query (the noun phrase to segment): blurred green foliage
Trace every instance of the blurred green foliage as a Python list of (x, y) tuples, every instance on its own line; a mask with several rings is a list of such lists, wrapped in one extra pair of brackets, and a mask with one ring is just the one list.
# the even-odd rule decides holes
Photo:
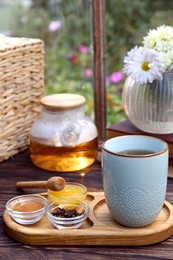
[[(92, 76), (86, 76), (86, 69), (92, 69), (93, 60), (92, 41), (91, 35), (92, 29), (91, 4), (91, 0), (77, 0), (73, 1), (69, 0), (34, 0), (30, 1), (14, 0), (11, 5), (9, 0), (6, 5), (10, 6), (9, 27), (12, 36), (42, 38), (45, 44), (45, 94), (69, 92), (78, 93), (83, 95), (87, 98), (86, 112), (92, 118), (94, 118), (93, 94)], [(106, 0), (105, 24), (106, 34), (106, 59), (107, 77), (113, 73), (118, 71), (122, 72), (123, 62), (123, 58), (129, 49), (142, 43), (143, 36), (147, 34), (148, 30), (164, 24), (173, 26), (173, 1), (167, 0), (147, 0), (143, 1), (139, 0)], [(107, 97), (107, 125), (124, 120), (126, 117), (123, 110), (121, 97), (123, 85), (125, 79), (124, 75), (124, 79), (117, 83), (109, 82), (106, 87)], [(59, 21), (62, 25), (56, 30), (50, 30), (49, 26), (51, 21)], [(83, 45), (88, 46), (89, 50), (85, 53), (79, 52), (79, 47)], [(6, 1), (0, 0), (0, 12), (1, 10), (1, 3)]]

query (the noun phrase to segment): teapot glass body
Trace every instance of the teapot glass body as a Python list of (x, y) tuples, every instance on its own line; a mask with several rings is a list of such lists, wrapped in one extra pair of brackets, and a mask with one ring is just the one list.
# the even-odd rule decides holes
[(30, 139), (30, 156), (33, 163), (39, 167), (50, 171), (67, 172), (77, 171), (85, 168), (91, 165), (95, 162), (97, 154), (97, 130), (95, 125), (90, 118), (87, 117), (84, 112), (84, 108), (85, 98), (82, 96), (74, 94), (56, 94), (43, 97), (41, 103), (43, 107), (42, 111), (38, 119), (33, 124), (31, 128)]

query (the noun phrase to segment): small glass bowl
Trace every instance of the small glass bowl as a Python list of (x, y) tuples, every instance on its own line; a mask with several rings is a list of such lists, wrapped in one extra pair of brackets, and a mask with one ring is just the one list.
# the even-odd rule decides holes
[[(53, 225), (57, 228), (62, 230), (63, 229), (76, 229), (80, 227), (84, 221), (85, 220), (86, 220), (89, 214), (90, 210), (89, 205), (81, 201), (77, 200), (70, 200), (62, 201), (62, 203), (58, 200), (57, 202), (53, 202), (49, 205), (48, 206), (46, 212), (48, 218)], [(52, 215), (55, 213), (60, 210), (59, 209), (71, 210), (76, 210), (81, 215), (73, 216), (68, 216), (64, 217)]]
[(20, 224), (24, 225), (28, 225), (33, 224), (39, 221), (43, 216), (46, 211), (47, 201), (47, 199), (42, 196), (33, 194), (35, 195), (23, 195), (15, 197), (9, 200), (6, 204), (6, 210), (13, 220)]
[(57, 191), (48, 190), (48, 201), (50, 202), (54, 202), (60, 200), (60, 201), (69, 199), (72, 200), (78, 200), (82, 201), (86, 198), (87, 194), (87, 188), (83, 185), (78, 183), (72, 182), (66, 182), (66, 184), (63, 190)]

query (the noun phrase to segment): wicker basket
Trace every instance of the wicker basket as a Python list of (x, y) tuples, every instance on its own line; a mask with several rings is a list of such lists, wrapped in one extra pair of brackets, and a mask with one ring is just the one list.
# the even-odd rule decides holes
[(40, 110), (39, 99), (43, 96), (44, 88), (44, 48), (43, 41), (38, 39), (17, 38), (0, 35), (0, 162), (6, 160), (19, 152), (28, 148), (28, 136), (31, 125), (38, 115)]

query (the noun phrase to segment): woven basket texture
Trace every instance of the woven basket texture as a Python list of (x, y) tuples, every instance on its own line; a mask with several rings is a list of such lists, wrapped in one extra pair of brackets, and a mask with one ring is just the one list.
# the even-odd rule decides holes
[(40, 99), (43, 95), (44, 91), (44, 45), (42, 40), (38, 39), (7, 37), (0, 34), (0, 149), (0, 162), (1, 162), (28, 148), (29, 142), (29, 134), (32, 123), (37, 117), (40, 112)]

